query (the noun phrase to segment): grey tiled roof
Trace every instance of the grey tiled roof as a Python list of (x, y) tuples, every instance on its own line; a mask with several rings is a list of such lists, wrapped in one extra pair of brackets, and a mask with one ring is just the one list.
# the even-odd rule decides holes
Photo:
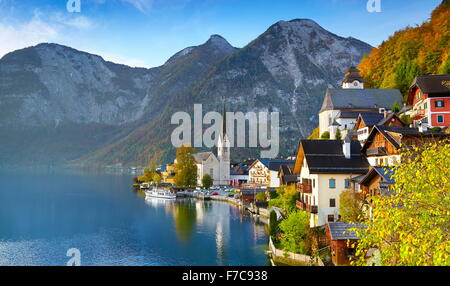
[(412, 86), (416, 85), (420, 88), (423, 93), (431, 95), (436, 94), (443, 94), (450, 95), (450, 86), (447, 86), (442, 83), (445, 81), (450, 82), (450, 74), (446, 74), (444, 75), (426, 75), (418, 76), (414, 81), (412, 85)]
[(402, 103), (402, 95), (400, 91), (396, 89), (327, 89), (324, 101), (322, 106), (321, 111), (336, 109), (374, 109), (383, 108), (390, 109), (395, 101)]
[(369, 164), (366, 158), (362, 156), (360, 143), (356, 140), (352, 140), (351, 145), (351, 159), (346, 159), (343, 153), (342, 140), (302, 140), (301, 143), (310, 172), (318, 174), (365, 174), (369, 169)]
[(355, 231), (351, 231), (349, 230), (355, 228), (362, 229), (366, 228), (366, 226), (362, 225), (350, 224), (346, 222), (329, 222), (328, 225), (330, 231), (331, 239), (334, 240), (357, 240), (361, 239), (357, 236)]
[(202, 153), (198, 153), (193, 155), (195, 160), (196, 160), (197, 163), (200, 163), (206, 160), (212, 155), (214, 154), (211, 152), (204, 152)]
[(361, 113), (360, 115), (366, 126), (374, 126), (384, 119), (384, 114), (382, 114), (378, 112), (371, 112), (369, 113)]

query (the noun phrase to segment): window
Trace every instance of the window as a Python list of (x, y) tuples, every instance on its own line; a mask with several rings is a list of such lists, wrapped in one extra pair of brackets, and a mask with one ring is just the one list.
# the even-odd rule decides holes
[(214, 174), (214, 170), (215, 169), (211, 168), (209, 173), (212, 177)]
[(350, 188), (350, 181), (351, 180), (347, 179), (345, 181), (345, 188), (348, 189)]
[(336, 207), (336, 200), (334, 199), (330, 199), (330, 207)]
[(334, 215), (328, 215), (328, 222), (334, 222)]
[(435, 103), (435, 107), (437, 108), (441, 108), (445, 107), (445, 104), (443, 100), (436, 100)]
[(444, 116), (442, 115), (437, 115), (437, 122), (440, 123), (444, 123)]
[(334, 179), (330, 179), (329, 182), (329, 188), (336, 188), (336, 180)]

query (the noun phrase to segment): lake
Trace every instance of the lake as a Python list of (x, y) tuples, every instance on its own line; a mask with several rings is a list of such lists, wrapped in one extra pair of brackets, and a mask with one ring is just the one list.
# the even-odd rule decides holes
[(171, 202), (157, 199), (146, 200), (140, 192), (132, 191), (132, 175), (75, 172), (0, 171), (0, 265), (65, 265), (69, 259), (66, 252), (73, 247), (81, 252), (81, 265), (170, 266), (210, 266), (223, 265), (238, 266), (242, 265), (259, 266), (269, 265), (265, 252), (268, 240), (264, 224), (245, 214), (238, 207), (222, 202), (203, 202), (190, 199), (183, 199)]

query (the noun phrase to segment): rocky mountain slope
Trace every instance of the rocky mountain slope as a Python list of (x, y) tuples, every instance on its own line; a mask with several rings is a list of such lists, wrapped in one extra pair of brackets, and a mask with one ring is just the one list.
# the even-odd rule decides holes
[[(282, 21), (275, 24), (259, 37), (241, 49), (233, 48), (222, 36), (214, 35), (203, 45), (187, 48), (174, 55), (161, 67), (150, 69), (133, 68), (104, 61), (101, 57), (92, 55), (54, 44), (44, 44), (13, 52), (3, 57), (0, 62), (0, 164), (51, 164), (70, 163), (94, 165), (107, 165), (121, 163), (128, 165), (143, 165), (151, 161), (168, 162), (173, 159), (174, 150), (170, 143), (170, 134), (174, 127), (169, 124), (172, 113), (180, 110), (192, 112), (193, 103), (203, 103), (205, 111), (218, 110), (223, 97), (232, 111), (256, 111), (260, 110), (281, 111), (282, 149), (284, 155), (295, 149), (298, 139), (306, 137), (317, 123), (317, 114), (326, 88), (338, 85), (348, 67), (359, 63), (364, 53), (370, 53), (371, 46), (353, 38), (342, 38), (327, 31), (311, 20), (295, 20), (287, 22)], [(249, 150), (238, 150), (237, 155), (248, 156)]]

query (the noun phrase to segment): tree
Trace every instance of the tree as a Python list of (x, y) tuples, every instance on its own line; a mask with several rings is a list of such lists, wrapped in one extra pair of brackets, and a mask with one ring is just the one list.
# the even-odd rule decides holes
[(158, 184), (159, 183), (161, 182), (161, 176), (159, 174), (155, 173), (154, 173), (152, 177), (153, 182)]
[(318, 126), (317, 129), (316, 127), (308, 138), (308, 140), (315, 140), (319, 139), (320, 136), (319, 131), (320, 133), (320, 129)]
[(400, 111), (400, 106), (398, 101), (396, 100), (393, 105), (391, 109), (392, 112), (397, 113)]
[(330, 138), (330, 132), (328, 131), (324, 131), (326, 132), (322, 133), (321, 138), (323, 140), (329, 140)]
[(205, 174), (202, 179), (202, 184), (205, 189), (210, 189), (213, 185), (213, 181), (212, 177), (208, 174)]
[(358, 231), (361, 238), (357, 246), (357, 265), (364, 265), (367, 251), (372, 248), (379, 248), (381, 265), (402, 265), (415, 266), (438, 265), (450, 265), (449, 217), (450, 203), (450, 155), (450, 141), (447, 140), (435, 143), (427, 143), (419, 147), (411, 147), (402, 151), (402, 163), (394, 169), (395, 173), (393, 177), (395, 184), (389, 194), (371, 197), (373, 207), (372, 220), (367, 222), (367, 229)]
[(255, 199), (259, 202), (264, 202), (266, 201), (266, 197), (265, 197), (264, 193), (261, 192), (259, 193), (255, 196)]
[(277, 242), (278, 241), (278, 237), (277, 236), (279, 231), (279, 227), (277, 215), (275, 211), (273, 209), (270, 213), (269, 222), (269, 234), (271, 237), (273, 242)]
[(341, 140), (342, 139), (342, 135), (340, 129), (338, 128), (335, 135), (335, 139), (337, 140)]
[(295, 210), (296, 210), (296, 201), (298, 197), (298, 194), (296, 190), (295, 191), (295, 186), (291, 185), (293, 186), (282, 186), (276, 189), (278, 196), (278, 197), (269, 201), (269, 207), (277, 207), (286, 210), (287, 213), (289, 213)]
[(176, 161), (175, 168), (176, 174), (174, 178), (176, 185), (180, 187), (184, 187), (195, 186), (197, 183), (197, 168), (195, 160), (193, 156), (196, 152), (194, 148), (186, 146), (182, 146), (178, 148), (176, 156)]
[(363, 201), (358, 193), (352, 190), (346, 190), (340, 194), (340, 202), (339, 211), (341, 216), (341, 220), (347, 222), (359, 222), (363, 220)]
[(302, 211), (296, 211), (291, 213), (290, 213), (288, 217), (284, 220), (280, 222), (279, 227), (283, 234), (281, 240), (281, 244), (284, 249), (296, 253), (307, 254), (309, 250), (307, 240), (309, 236), (309, 224), (310, 216), (308, 212)]

